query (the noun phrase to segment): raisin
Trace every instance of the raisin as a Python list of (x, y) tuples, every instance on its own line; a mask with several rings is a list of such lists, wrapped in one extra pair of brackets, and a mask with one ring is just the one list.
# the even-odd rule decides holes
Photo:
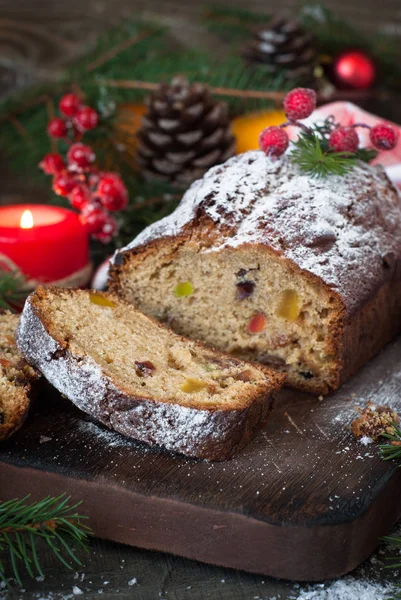
[(238, 381), (248, 382), (252, 381), (253, 377), (252, 372), (251, 370), (244, 370), (235, 376), (235, 379), (240, 380)]
[(255, 283), (252, 281), (244, 281), (236, 284), (237, 292), (237, 300), (241, 300), (245, 299), (249, 297), (253, 294), (255, 286)]
[(141, 377), (145, 377), (152, 376), (156, 368), (151, 361), (142, 361), (144, 362), (135, 361), (137, 375)]
[(307, 372), (300, 372), (300, 375), (306, 379), (310, 379), (314, 377), (314, 375), (309, 371)]
[(243, 278), (248, 272), (248, 270), (243, 268), (241, 268), (236, 274), (237, 277), (239, 278)]
[(5, 420), (4, 414), (1, 410), (0, 412), (0, 425), (4, 424)]

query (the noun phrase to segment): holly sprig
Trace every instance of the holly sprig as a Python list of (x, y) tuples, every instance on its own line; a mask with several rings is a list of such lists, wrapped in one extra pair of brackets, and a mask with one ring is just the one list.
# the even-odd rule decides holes
[[(260, 138), (260, 147), (266, 154), (274, 159), (284, 154), (289, 145), (289, 138), (285, 128), (290, 127), (300, 128), (300, 133), (296, 141), (292, 143), (290, 155), (291, 161), (298, 165), (299, 169), (313, 178), (325, 178), (331, 175), (343, 176), (353, 169), (359, 160), (369, 162), (377, 156), (379, 150), (391, 150), (398, 144), (398, 132), (389, 125), (382, 123), (371, 127), (364, 123), (357, 123), (347, 126), (343, 126), (336, 122), (334, 117), (329, 117), (321, 124), (314, 124), (307, 126), (300, 121), (311, 116), (316, 106), (316, 95), (313, 90), (304, 88), (296, 88), (288, 93), (284, 99), (284, 108), (288, 121), (279, 126), (271, 126), (262, 131)], [(372, 147), (360, 149), (357, 128), (364, 128), (369, 130), (369, 136)]]
[(83, 522), (87, 517), (80, 515), (76, 510), (80, 504), (69, 505), (70, 497), (63, 494), (57, 497), (47, 497), (41, 500), (27, 503), (29, 496), (0, 503), (0, 580), (7, 585), (10, 575), (6, 573), (3, 556), (8, 552), (10, 558), (12, 573), (18, 584), (22, 585), (20, 572), (22, 567), (32, 578), (43, 575), (38, 552), (38, 544), (43, 543), (48, 546), (53, 553), (66, 568), (73, 569), (72, 564), (82, 566), (74, 548), (78, 547), (87, 552), (87, 538), (93, 533)]
[[(53, 151), (45, 155), (39, 165), (44, 173), (53, 177), (52, 189), (57, 195), (68, 198), (72, 207), (79, 211), (81, 220), (90, 235), (95, 239), (105, 244), (109, 243), (116, 234), (118, 229), (118, 223), (111, 213), (120, 211), (127, 207), (128, 199), (128, 192), (119, 174), (115, 172), (103, 172), (95, 165), (96, 155), (92, 147), (82, 142), (83, 136), (99, 126), (100, 114), (93, 108), (83, 103), (79, 95), (75, 93), (69, 93), (62, 96), (58, 106), (60, 115), (50, 119), (47, 126), (47, 132), (50, 137)], [(65, 158), (58, 152), (60, 146), (67, 151)]]

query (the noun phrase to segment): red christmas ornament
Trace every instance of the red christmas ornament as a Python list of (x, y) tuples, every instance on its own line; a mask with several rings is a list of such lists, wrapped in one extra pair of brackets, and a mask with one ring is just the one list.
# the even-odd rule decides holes
[(363, 51), (355, 50), (341, 53), (334, 61), (333, 66), (333, 78), (338, 87), (352, 89), (369, 89), (373, 84), (376, 77), (376, 66), (372, 58)]
[(289, 143), (289, 139), (287, 133), (281, 127), (275, 126), (270, 126), (262, 131), (259, 137), (259, 145), (262, 151), (269, 156), (276, 157), (281, 155), (285, 152), (287, 148)]

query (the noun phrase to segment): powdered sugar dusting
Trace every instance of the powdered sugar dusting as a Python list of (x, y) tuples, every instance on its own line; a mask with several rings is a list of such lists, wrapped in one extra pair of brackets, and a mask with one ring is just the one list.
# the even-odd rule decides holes
[(316, 584), (302, 590), (297, 596), (291, 595), (288, 600), (387, 600), (390, 594), (394, 592), (395, 586), (389, 584), (377, 583), (359, 580), (349, 575), (343, 579), (327, 584)]
[[(193, 184), (174, 213), (147, 228), (128, 246), (119, 252), (123, 252), (158, 238), (175, 236), (199, 214), (211, 218), (221, 232), (221, 243), (215, 250), (227, 246), (236, 247), (246, 243), (259, 243), (266, 244), (296, 263), (299, 267), (315, 275), (341, 294), (350, 309), (359, 299), (371, 293), (383, 278), (384, 258), (393, 255), (397, 257), (401, 252), (401, 211), (399, 194), (391, 185), (381, 167), (374, 167), (361, 162), (345, 176), (330, 176), (325, 180), (313, 179), (299, 171), (298, 167), (286, 157), (274, 161), (260, 151), (251, 151), (233, 158), (222, 165), (212, 168), (202, 179)], [(358, 280), (358, 293), (355, 295), (355, 280)]]

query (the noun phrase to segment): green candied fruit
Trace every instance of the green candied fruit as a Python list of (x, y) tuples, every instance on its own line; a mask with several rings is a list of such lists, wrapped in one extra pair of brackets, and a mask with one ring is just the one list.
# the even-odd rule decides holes
[(193, 293), (194, 289), (194, 288), (191, 282), (181, 282), (176, 285), (176, 286), (174, 290), (175, 295), (178, 297), (184, 297), (189, 296)]

